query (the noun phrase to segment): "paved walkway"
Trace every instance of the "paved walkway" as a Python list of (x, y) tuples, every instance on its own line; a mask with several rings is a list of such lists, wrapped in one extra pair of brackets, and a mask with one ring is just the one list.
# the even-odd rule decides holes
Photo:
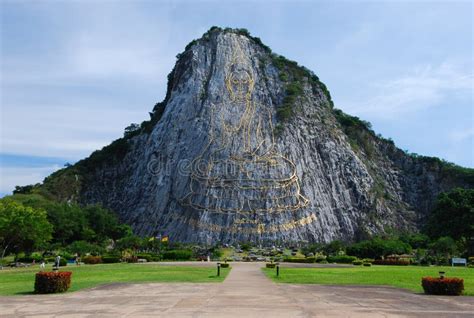
[(378, 317), (474, 317), (474, 297), (441, 297), (420, 295), (398, 289), (386, 287), (360, 287), (276, 284), (267, 279), (260, 270), (263, 264), (251, 263), (232, 263), (233, 268), (226, 280), (222, 283), (194, 284), (183, 283), (113, 284), (67, 294), (55, 295), (40, 295), (0, 297), (0, 317), (191, 317)]

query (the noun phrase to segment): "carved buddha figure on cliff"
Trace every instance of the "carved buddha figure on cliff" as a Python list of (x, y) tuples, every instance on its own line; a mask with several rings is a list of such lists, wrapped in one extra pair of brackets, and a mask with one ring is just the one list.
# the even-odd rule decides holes
[(227, 94), (226, 102), (212, 106), (212, 117), (215, 121), (211, 124), (209, 144), (193, 162), (192, 167), (189, 193), (182, 199), (183, 203), (197, 209), (212, 213), (239, 214), (272, 213), (297, 210), (307, 205), (309, 201), (301, 195), (295, 164), (275, 150), (274, 141), (271, 106), (255, 103), (253, 99), (254, 89), (254, 77), (252, 68), (242, 55), (237, 55), (226, 69), (223, 94)]

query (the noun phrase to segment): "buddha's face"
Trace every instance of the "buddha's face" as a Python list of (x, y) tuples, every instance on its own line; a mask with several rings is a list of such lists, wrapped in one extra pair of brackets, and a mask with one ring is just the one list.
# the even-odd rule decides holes
[(231, 68), (230, 72), (226, 79), (226, 85), (229, 92), (231, 96), (232, 100), (244, 100), (249, 99), (253, 89), (254, 84), (253, 79), (249, 71), (245, 69), (242, 65), (234, 64)]

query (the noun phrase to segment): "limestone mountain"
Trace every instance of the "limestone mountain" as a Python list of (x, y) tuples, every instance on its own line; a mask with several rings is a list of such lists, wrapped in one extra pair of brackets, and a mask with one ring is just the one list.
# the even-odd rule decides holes
[(368, 123), (346, 114), (334, 107), (328, 90), (313, 72), (274, 53), (257, 38), (253, 37), (244, 29), (224, 29), (213, 27), (201, 38), (191, 42), (177, 58), (176, 65), (168, 77), (167, 93), (163, 102), (156, 104), (147, 121), (126, 128), (125, 136), (75, 164), (50, 175), (39, 188), (45, 193), (59, 200), (72, 200), (85, 204), (98, 203), (113, 210), (140, 235), (169, 235), (171, 240), (203, 243), (251, 241), (265, 243), (312, 241), (348, 240), (393, 229), (416, 230), (424, 221), (439, 193), (457, 187), (473, 188), (473, 170), (456, 166), (434, 158), (409, 155), (397, 148), (392, 141), (375, 135)]

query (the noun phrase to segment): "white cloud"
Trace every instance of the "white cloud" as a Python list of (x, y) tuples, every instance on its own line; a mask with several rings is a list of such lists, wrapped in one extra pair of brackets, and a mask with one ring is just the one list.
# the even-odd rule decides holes
[(6, 167), (0, 166), (0, 193), (11, 193), (14, 189), (16, 185), (24, 185), (33, 184), (41, 181), (47, 176), (53, 172), (61, 168), (59, 165), (52, 165), (48, 166), (27, 168), (29, 167)]
[[(72, 160), (77, 160), (104, 146), (122, 135), (123, 129), (132, 122), (139, 123), (149, 118), (148, 113), (156, 102), (163, 98), (166, 85), (166, 75), (172, 68), (179, 43), (172, 41), (171, 21), (165, 10), (158, 15), (141, 10), (132, 3), (109, 4), (105, 3), (98, 4), (86, 3), (80, 5), (72, 3), (64, 6), (35, 5), (23, 9), (41, 12), (41, 18), (51, 17), (43, 26), (61, 25), (61, 29), (45, 29), (48, 33), (39, 32), (36, 46), (42, 49), (33, 52), (20, 50), (2, 49), (0, 62), (2, 79), (0, 90), (2, 94), (0, 114), (1, 152), (34, 156), (55, 156)], [(47, 50), (39, 44), (43, 41), (47, 41)]]
[(29, 106), (20, 105), (3, 109), (2, 113), (3, 117), (2, 124), (1, 152), (8, 153), (38, 156), (51, 156), (76, 160), (89, 154), (93, 151), (101, 148), (122, 135), (123, 129), (132, 122), (140, 122), (148, 116), (142, 111), (125, 110), (121, 107), (116, 109), (89, 102), (82, 107), (78, 106), (64, 105), (51, 106), (38, 104), (33, 112)]
[(350, 112), (360, 115), (368, 115), (372, 118), (392, 119), (401, 117), (409, 113), (412, 113), (435, 106), (446, 100), (449, 96), (453, 96), (457, 94), (463, 94), (466, 96), (472, 96), (473, 80), (473, 74), (468, 71), (459, 64), (446, 62), (436, 67), (429, 65), (419, 67), (409, 74), (396, 79), (386, 81), (379, 83), (373, 83), (369, 90), (366, 102), (348, 102), (344, 108)]
[(456, 130), (452, 131), (449, 135), (449, 137), (452, 142), (460, 142), (470, 138), (473, 138), (474, 136), (474, 128), (472, 127), (469, 128)]

